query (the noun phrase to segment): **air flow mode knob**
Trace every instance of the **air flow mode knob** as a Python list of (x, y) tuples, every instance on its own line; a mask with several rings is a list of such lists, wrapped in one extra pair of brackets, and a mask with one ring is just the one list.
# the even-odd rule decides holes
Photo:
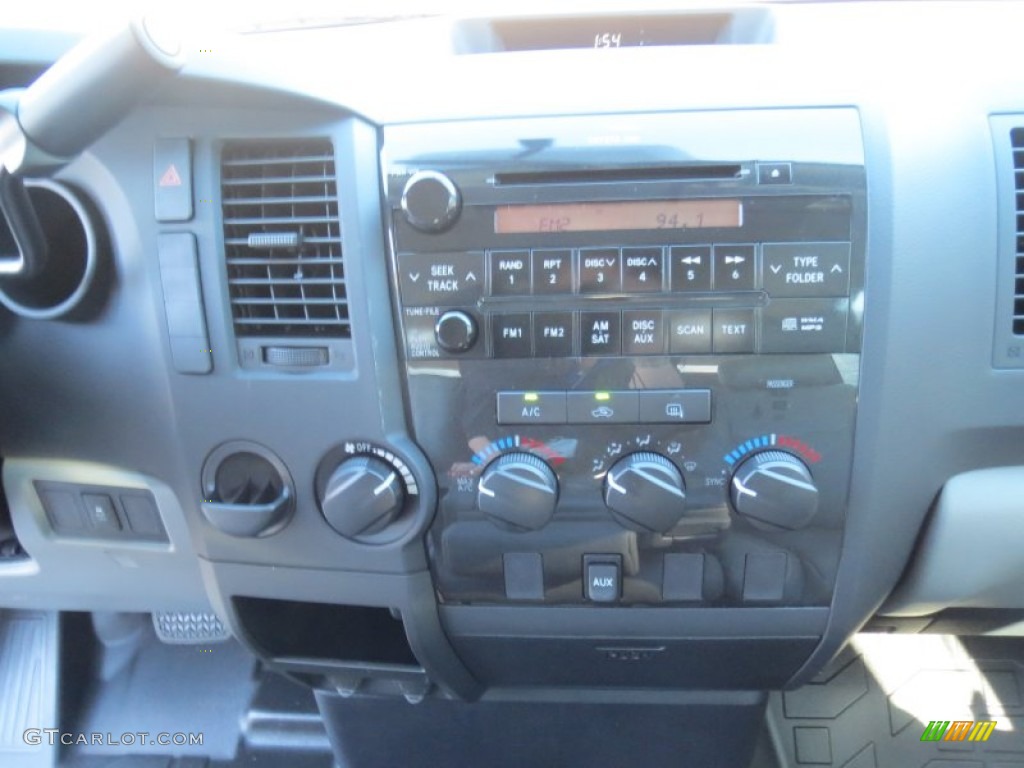
[(736, 511), (763, 527), (777, 529), (798, 529), (808, 524), (818, 509), (819, 494), (808, 467), (799, 459), (782, 451), (765, 451), (753, 455), (742, 462), (737, 469), (732, 479), (730, 493), (733, 506)]
[(457, 219), (461, 209), (461, 195), (452, 180), (442, 173), (427, 170), (415, 173), (408, 179), (404, 187), (400, 204), (406, 219), (411, 226), (423, 232), (436, 233), (444, 231), (451, 227)]
[(520, 531), (536, 530), (547, 524), (553, 515), (557, 504), (559, 490), (556, 475), (542, 459), (527, 453), (515, 452), (500, 457), (487, 466), (480, 479), (478, 486), (478, 508), (493, 522), (504, 528)]
[(326, 520), (334, 529), (347, 538), (356, 539), (379, 532), (392, 523), (402, 510), (405, 500), (405, 489), (397, 469), (381, 459), (370, 456), (354, 456), (343, 461), (329, 477), (320, 495), (320, 506)]
[(648, 452), (638, 452), (622, 458), (612, 466), (605, 477), (604, 492), (605, 503), (619, 523), (628, 528), (642, 532), (665, 533), (676, 525), (686, 511), (685, 484), (681, 473), (671, 461), (659, 454)]

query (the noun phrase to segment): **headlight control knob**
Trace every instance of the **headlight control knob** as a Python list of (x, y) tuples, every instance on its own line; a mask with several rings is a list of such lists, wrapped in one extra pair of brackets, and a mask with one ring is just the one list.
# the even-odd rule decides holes
[(676, 525), (686, 510), (685, 483), (681, 473), (670, 460), (659, 454), (651, 452), (640, 452), (623, 457), (609, 469), (604, 481), (604, 499), (606, 505), (620, 524), (628, 528), (643, 532), (665, 533)]
[(764, 451), (749, 457), (740, 464), (732, 478), (730, 494), (734, 509), (756, 524), (777, 529), (798, 529), (808, 524), (818, 509), (819, 493), (808, 468), (800, 459), (781, 451)]
[(557, 504), (559, 491), (557, 478), (551, 468), (541, 459), (528, 453), (514, 452), (500, 457), (487, 466), (478, 483), (478, 508), (490, 519), (501, 527), (521, 531), (536, 530), (547, 524), (553, 515)]
[(319, 495), (320, 507), (327, 522), (342, 535), (351, 539), (358, 539), (381, 531), (399, 515), (405, 502), (405, 489), (398, 470), (383, 460), (370, 456), (354, 456), (341, 462), (328, 478)]

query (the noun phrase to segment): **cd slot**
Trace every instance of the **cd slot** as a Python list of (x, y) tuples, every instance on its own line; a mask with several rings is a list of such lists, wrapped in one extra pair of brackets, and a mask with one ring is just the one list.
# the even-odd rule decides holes
[(738, 179), (743, 176), (743, 167), (739, 164), (687, 164), (687, 165), (577, 169), (559, 169), (539, 171), (519, 171), (494, 173), (494, 186), (513, 186), (543, 184), (665, 181), (689, 181)]

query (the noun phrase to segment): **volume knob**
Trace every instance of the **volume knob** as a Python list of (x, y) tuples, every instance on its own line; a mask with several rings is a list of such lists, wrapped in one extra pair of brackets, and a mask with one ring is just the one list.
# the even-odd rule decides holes
[(411, 226), (423, 232), (436, 233), (446, 230), (456, 221), (461, 209), (461, 197), (458, 189), (449, 177), (441, 173), (427, 170), (415, 173), (408, 179), (404, 187), (400, 204), (406, 219)]
[(682, 475), (672, 462), (659, 454), (648, 452), (640, 452), (622, 458), (612, 466), (605, 477), (604, 492), (605, 503), (619, 523), (628, 528), (644, 532), (664, 533), (673, 528), (685, 512), (685, 484)]
[(806, 465), (799, 459), (782, 451), (765, 451), (749, 457), (739, 465), (732, 479), (730, 494), (733, 506), (737, 512), (763, 527), (777, 529), (797, 529), (807, 525), (816, 513), (818, 506), (818, 490)]
[(504, 455), (493, 462), (484, 470), (478, 485), (478, 508), (489, 518), (499, 526), (519, 531), (536, 530), (547, 524), (553, 516), (558, 499), (558, 483), (555, 474), (544, 461), (530, 454), (518, 452)]

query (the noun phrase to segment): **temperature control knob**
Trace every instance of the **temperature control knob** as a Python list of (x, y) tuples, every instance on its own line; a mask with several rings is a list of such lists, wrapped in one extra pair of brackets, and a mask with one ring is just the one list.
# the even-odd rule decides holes
[(741, 463), (732, 478), (730, 494), (734, 509), (757, 524), (772, 528), (797, 529), (808, 524), (818, 509), (818, 490), (808, 468), (800, 459), (781, 451), (765, 451), (753, 455)]
[(417, 230), (430, 233), (442, 232), (450, 227), (458, 217), (461, 207), (461, 197), (457, 188), (450, 178), (443, 174), (435, 171), (421, 171), (412, 175), (405, 184), (401, 199), (401, 208), (409, 224)]
[(487, 466), (478, 483), (478, 508), (489, 518), (499, 526), (518, 531), (524, 531), (540, 529), (549, 522), (554, 513), (558, 498), (558, 483), (555, 474), (544, 461), (528, 453), (516, 452), (502, 456)]
[(622, 458), (610, 468), (605, 478), (604, 489), (605, 503), (619, 523), (626, 527), (643, 532), (665, 533), (673, 528), (685, 512), (685, 482), (680, 472), (672, 462), (663, 456), (650, 452), (638, 452)]
[(328, 478), (319, 495), (320, 506), (326, 520), (334, 529), (347, 538), (357, 539), (377, 533), (389, 525), (402, 510), (405, 499), (405, 489), (398, 470), (383, 460), (370, 456), (354, 456), (341, 462)]

